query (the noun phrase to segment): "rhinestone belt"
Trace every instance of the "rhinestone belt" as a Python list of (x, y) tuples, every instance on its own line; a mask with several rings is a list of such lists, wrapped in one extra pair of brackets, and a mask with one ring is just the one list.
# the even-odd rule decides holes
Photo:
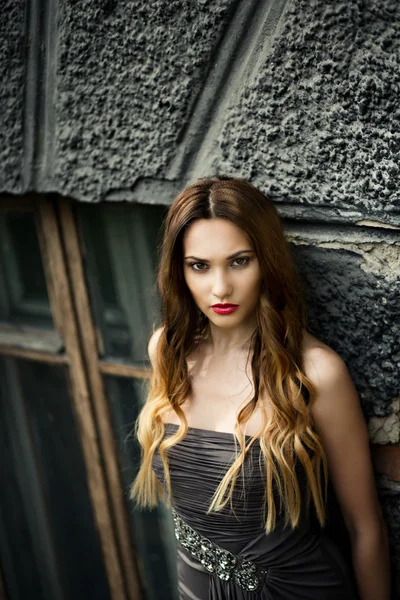
[(252, 561), (241, 559), (230, 552), (218, 546), (207, 538), (202, 536), (183, 521), (172, 508), (172, 513), (175, 526), (175, 534), (176, 538), (186, 550), (206, 568), (211, 573), (213, 573), (223, 581), (233, 580), (238, 586), (247, 591), (255, 591), (259, 590), (263, 583), (268, 569), (261, 569)]

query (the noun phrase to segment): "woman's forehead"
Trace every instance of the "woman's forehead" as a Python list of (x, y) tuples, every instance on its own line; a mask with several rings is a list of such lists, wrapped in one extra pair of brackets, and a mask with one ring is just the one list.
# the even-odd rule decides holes
[(183, 242), (184, 253), (196, 254), (206, 258), (205, 254), (227, 254), (232, 253), (240, 249), (252, 249), (252, 246), (244, 231), (239, 227), (227, 219), (216, 218), (214, 219), (198, 219), (191, 223), (184, 233)]

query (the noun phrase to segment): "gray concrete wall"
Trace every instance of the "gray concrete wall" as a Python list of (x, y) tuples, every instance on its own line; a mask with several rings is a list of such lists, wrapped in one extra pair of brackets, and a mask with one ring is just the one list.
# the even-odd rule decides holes
[(26, 49), (25, 38), (25, 0), (4, 0), (0, 13), (0, 125), (0, 172), (1, 188), (20, 194), (23, 190), (22, 180), (24, 164), (23, 156), (24, 123), (23, 110), (24, 112), (25, 60)]
[[(168, 204), (182, 186), (200, 176), (220, 172), (247, 177), (273, 198), (282, 214), (308, 291), (312, 330), (343, 356), (357, 385), (373, 443), (392, 448), (400, 443), (400, 322), (399, 313), (400, 247), (399, 157), (400, 149), (400, 3), (396, 0), (247, 0), (243, 2), (228, 0), (58, 0), (5, 0), (0, 15), (0, 104), (0, 191), (14, 193), (54, 191), (87, 202), (124, 200)], [(400, 573), (400, 485), (395, 468), (386, 468), (378, 481), (382, 504), (390, 526), (393, 558)]]

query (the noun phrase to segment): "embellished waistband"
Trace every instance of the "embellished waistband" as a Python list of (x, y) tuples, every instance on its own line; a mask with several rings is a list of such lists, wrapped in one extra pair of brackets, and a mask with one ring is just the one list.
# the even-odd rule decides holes
[(257, 591), (262, 587), (268, 570), (259, 568), (253, 561), (243, 559), (222, 548), (197, 532), (181, 519), (173, 508), (172, 513), (174, 521), (176, 538), (186, 550), (206, 568), (211, 573), (213, 573), (223, 581), (228, 581), (233, 580), (238, 586), (247, 591)]

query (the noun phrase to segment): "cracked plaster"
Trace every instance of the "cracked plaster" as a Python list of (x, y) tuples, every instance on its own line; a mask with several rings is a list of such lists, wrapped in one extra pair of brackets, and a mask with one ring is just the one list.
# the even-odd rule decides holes
[(368, 423), (369, 438), (372, 443), (381, 444), (393, 444), (400, 443), (400, 398), (395, 398), (392, 402), (392, 413), (387, 417), (371, 417)]
[[(337, 250), (342, 249), (360, 255), (363, 259), (360, 264), (360, 268), (367, 273), (373, 273), (378, 274), (384, 278), (387, 282), (400, 282), (400, 245), (386, 245), (382, 243), (365, 243), (357, 245), (352, 243), (330, 242), (319, 241), (313, 243), (314, 247)], [(297, 239), (295, 243), (300, 246), (301, 242)], [(376, 285), (380, 288), (380, 283)], [(385, 303), (384, 297), (382, 300)]]

